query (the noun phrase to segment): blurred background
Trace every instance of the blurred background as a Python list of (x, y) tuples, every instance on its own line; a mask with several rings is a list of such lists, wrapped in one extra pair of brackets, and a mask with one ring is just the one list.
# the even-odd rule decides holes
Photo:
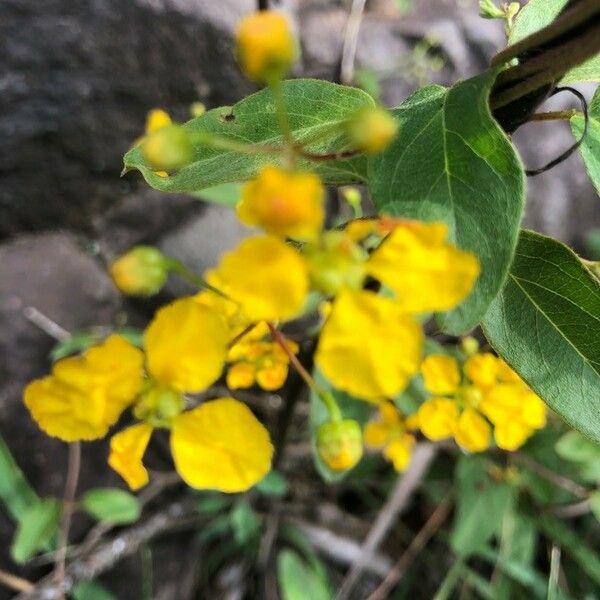
[[(209, 108), (233, 103), (255, 89), (242, 77), (234, 62), (232, 36), (238, 19), (257, 7), (251, 0), (0, 0), (0, 433), (40, 494), (62, 494), (66, 457), (65, 445), (42, 434), (21, 405), (23, 385), (48, 371), (52, 322), (70, 333), (115, 324), (144, 325), (157, 304), (182, 290), (171, 285), (160, 299), (142, 302), (123, 300), (106, 274), (106, 262), (136, 243), (154, 244), (199, 272), (243, 234), (231, 211), (186, 196), (164, 195), (150, 189), (136, 172), (120, 178), (123, 154), (143, 130), (148, 109), (163, 107), (179, 122), (189, 119), (191, 103), (202, 102)], [(476, 0), (367, 0), (358, 37), (352, 82), (367, 89), (389, 107), (398, 105), (416, 88), (430, 82), (449, 84), (482, 71), (505, 42), (502, 23), (480, 19)], [(593, 250), (585, 242), (600, 223), (598, 200), (577, 153), (556, 168), (529, 181), (526, 226), (564, 240), (587, 255)], [(340, 0), (282, 0), (272, 5), (290, 13), (302, 43), (302, 58), (293, 75), (340, 81), (340, 56), (350, 3)], [(567, 123), (533, 123), (520, 129), (514, 139), (530, 169), (545, 164), (573, 142)], [(175, 598), (182, 562), (180, 541), (166, 539), (153, 555), (157, 598)], [(118, 484), (117, 478), (106, 466), (106, 441), (85, 445), (81, 487)], [(137, 555), (120, 564), (111, 577), (119, 597), (138, 597), (137, 576), (140, 567)], [(15, 572), (22, 572), (8, 559), (8, 543), (14, 526), (0, 511), (0, 564)], [(560, 95), (548, 109), (573, 106), (568, 95)], [(0, 588), (0, 598), (11, 596)]]

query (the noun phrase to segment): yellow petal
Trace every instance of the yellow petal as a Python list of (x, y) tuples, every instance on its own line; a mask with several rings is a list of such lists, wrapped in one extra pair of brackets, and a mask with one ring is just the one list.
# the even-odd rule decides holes
[(202, 391), (217, 380), (222, 373), (227, 351), (228, 337), (228, 328), (219, 314), (190, 297), (176, 301), (160, 309), (146, 331), (144, 338), (147, 355), (147, 364), (150, 374), (159, 382), (183, 392), (192, 393)]
[(268, 166), (263, 168), (255, 179), (246, 183), (242, 189), (242, 198), (237, 207), (237, 215), (243, 223), (250, 226), (258, 226), (270, 234), (282, 237), (289, 237), (300, 240), (314, 240), (320, 231), (324, 220), (324, 189), (319, 177), (311, 173), (290, 172), (273, 166)]
[(546, 424), (546, 406), (542, 399), (530, 390), (525, 389), (523, 395), (521, 417), (522, 421), (530, 427), (534, 429), (542, 429)]
[(424, 435), (428, 438), (434, 441), (441, 440), (449, 437), (453, 434), (459, 415), (458, 407), (455, 401), (447, 398), (433, 398), (423, 403), (419, 408), (417, 415), (419, 427)]
[(532, 434), (534, 430), (523, 423), (517, 421), (513, 421), (497, 425), (494, 430), (494, 437), (498, 447), (508, 451), (512, 451), (516, 450), (522, 446)]
[(451, 356), (441, 355), (429, 355), (423, 361), (421, 365), (421, 370), (424, 380), (424, 384), (427, 390), (433, 394), (440, 395), (455, 393), (460, 383), (460, 374), (457, 360)]
[(228, 389), (243, 389), (251, 387), (254, 383), (255, 379), (255, 370), (253, 366), (247, 363), (240, 362), (230, 366), (227, 374), (226, 381)]
[(395, 292), (402, 307), (406, 311), (415, 313), (450, 310), (466, 297), (471, 290), (479, 271), (479, 262), (473, 254), (462, 251), (445, 241), (447, 229), (443, 223), (428, 224), (412, 222), (399, 225), (371, 256), (367, 264), (368, 272)]
[(25, 404), (40, 427), (49, 435), (67, 441), (88, 440), (97, 439), (105, 436), (110, 426), (116, 422), (123, 411), (134, 401), (142, 382), (143, 353), (120, 336), (112, 335), (101, 344), (90, 349), (82, 356), (63, 359), (54, 365), (52, 375), (35, 381), (28, 385), (24, 393)]
[(492, 423), (497, 424), (519, 419), (522, 411), (523, 393), (526, 389), (520, 384), (499, 384), (489, 389), (485, 394), (478, 407), (479, 409)]
[(496, 382), (499, 372), (499, 365), (497, 357), (489, 353), (478, 353), (468, 358), (464, 364), (464, 373), (472, 382), (482, 388), (487, 388), (493, 386)]
[(384, 446), (387, 442), (390, 435), (390, 426), (386, 423), (379, 421), (370, 421), (365, 425), (363, 437), (365, 445), (369, 448), (378, 449)]
[(287, 364), (278, 363), (266, 368), (259, 369), (256, 375), (256, 379), (259, 386), (263, 389), (269, 391), (273, 391), (282, 387), (288, 375), (288, 368)]
[(384, 450), (384, 456), (391, 461), (396, 471), (401, 472), (405, 470), (409, 464), (412, 452), (412, 447), (415, 442), (415, 438), (411, 434), (406, 434), (393, 440)]
[(273, 450), (267, 430), (244, 404), (232, 398), (222, 398), (206, 403), (191, 411), (183, 413), (174, 419), (171, 437), (171, 447), (174, 461), (177, 470), (186, 483), (195, 489), (214, 489), (226, 492), (239, 492), (247, 490), (264, 477), (270, 469)]
[(507, 383), (524, 383), (518, 374), (502, 359), (498, 357), (498, 376), (501, 381)]
[(156, 131), (172, 124), (172, 120), (167, 112), (161, 109), (153, 109), (148, 112), (146, 122), (146, 129), (145, 127), (146, 134), (150, 134)]
[(410, 377), (417, 371), (422, 348), (422, 332), (419, 324), (403, 312), (395, 302), (367, 291), (353, 292), (344, 289), (337, 297), (331, 313), (322, 330), (314, 360), (321, 371), (335, 387), (365, 400), (375, 401), (394, 396), (405, 388)]
[(460, 416), (456, 425), (454, 436), (457, 443), (465, 450), (471, 452), (480, 452), (485, 450), (490, 446), (491, 428), (487, 421), (476, 411), (472, 409), (466, 409)]
[(110, 452), (108, 460), (109, 465), (124, 479), (132, 490), (136, 490), (147, 484), (149, 480), (148, 473), (142, 461), (152, 433), (153, 429), (149, 424), (142, 423), (127, 428), (116, 434), (110, 440)]
[(225, 293), (239, 304), (245, 316), (251, 321), (273, 321), (289, 319), (298, 315), (304, 306), (309, 284), (307, 265), (298, 252), (281, 240), (270, 236), (260, 236), (243, 240), (238, 247), (224, 255), (218, 267), (206, 274), (207, 280)]

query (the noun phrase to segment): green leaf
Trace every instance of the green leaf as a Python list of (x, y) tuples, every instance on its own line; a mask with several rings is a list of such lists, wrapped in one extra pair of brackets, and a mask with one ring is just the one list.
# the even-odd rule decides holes
[[(330, 420), (330, 416), (326, 407), (317, 394), (311, 391), (310, 396), (310, 422), (311, 444), (314, 463), (317, 470), (322, 478), (329, 483), (341, 481), (352, 471), (334, 471), (325, 464), (318, 453), (316, 445), (317, 433), (320, 426)], [(336, 400), (344, 418), (356, 420), (361, 426), (365, 424), (372, 409), (368, 403), (357, 399), (341, 391), (334, 389), (331, 385), (319, 371), (315, 370), (312, 375), (321, 389), (331, 392)]]
[(279, 587), (282, 595), (282, 600), (331, 600), (332, 596), (328, 580), (324, 575), (324, 571), (320, 572), (303, 561), (297, 553), (291, 550), (287, 549), (279, 553), (277, 562)]
[(460, 83), (448, 90), (435, 85), (420, 90), (394, 111), (400, 126), (400, 133), (387, 150), (371, 159), (369, 164), (370, 186), (374, 202), (381, 212), (428, 221), (444, 221), (449, 227), (449, 239), (461, 248), (476, 253), (481, 263), (481, 274), (472, 292), (460, 306), (440, 318), (444, 330), (457, 334), (476, 326), (504, 283), (513, 255), (524, 204), (524, 177), (522, 165), (513, 146), (491, 116), (488, 105), (488, 94), (496, 76), (495, 70)]
[[(596, 91), (589, 109), (589, 114), (588, 129), (586, 137), (579, 148), (582, 157), (588, 174), (599, 195), (600, 193), (600, 87)], [(576, 115), (571, 118), (571, 126), (573, 134), (578, 141), (583, 134), (585, 124), (583, 115)]]
[(73, 600), (115, 600), (114, 596), (100, 584), (94, 581), (85, 581), (76, 585), (71, 592)]
[(57, 529), (60, 517), (60, 503), (54, 499), (48, 498), (35, 503), (26, 513), (20, 521), (10, 550), (11, 556), (16, 563), (24, 563), (49, 542)]
[(10, 451), (4, 440), (0, 436), (0, 499), (6, 507), (9, 514), (12, 519), (17, 522), (21, 521), (28, 510), (29, 510), (41, 500), (30, 486), (19, 467), (14, 460)]
[(500, 533), (505, 513), (512, 508), (514, 497), (514, 489), (506, 483), (493, 481), (488, 474), (489, 461), (486, 457), (478, 455), (463, 456), (459, 461), (456, 469), (457, 501), (457, 509), (450, 538), (452, 548), (460, 557), (466, 557), (486, 547), (491, 537)]
[(89, 491), (83, 496), (80, 504), (81, 508), (98, 520), (104, 522), (109, 522), (119, 524), (133, 523), (139, 519), (141, 512), (141, 506), (137, 498), (127, 491), (115, 488), (97, 488)]
[(204, 189), (199, 192), (194, 192), (193, 195), (199, 199), (208, 202), (225, 206), (232, 207), (236, 206), (241, 197), (241, 184), (237, 183), (224, 183), (216, 186)]
[(207, 492), (203, 497), (198, 500), (196, 506), (196, 510), (203, 515), (213, 515), (222, 511), (230, 506), (231, 502), (231, 498), (227, 495), (216, 492)]
[(249, 543), (257, 539), (260, 534), (260, 520), (252, 509), (248, 502), (244, 500), (239, 500), (230, 513), (230, 521), (235, 541), (241, 546)]
[[(358, 108), (374, 105), (373, 99), (362, 90), (311, 79), (283, 81), (282, 90), (292, 132), (295, 140), (306, 143), (310, 152), (325, 153), (349, 149), (349, 142), (343, 131), (345, 122)], [(176, 173), (166, 177), (157, 176), (144, 160), (140, 146), (133, 147), (124, 157), (125, 170), (139, 169), (148, 183), (156, 189), (168, 192), (195, 192), (224, 183), (243, 181), (254, 177), (260, 168), (267, 164), (282, 164), (283, 154), (241, 153), (195, 143), (193, 161)], [(233, 106), (213, 109), (183, 125), (190, 134), (199, 133), (216, 135), (240, 143), (275, 145), (284, 145), (279, 127), (270, 90), (265, 89), (245, 98)], [(358, 157), (350, 160), (319, 162), (299, 161), (300, 168), (312, 168), (329, 183), (344, 184), (366, 180), (366, 157)]]
[(52, 349), (50, 353), (50, 357), (51, 361), (55, 362), (70, 355), (84, 351), (99, 341), (98, 335), (90, 332), (81, 332), (73, 335), (64, 340), (57, 343)]
[(281, 498), (287, 494), (289, 488), (289, 484), (285, 477), (279, 472), (275, 470), (271, 470), (262, 480), (255, 485), (255, 489), (262, 494), (268, 496)]
[(586, 462), (594, 460), (600, 460), (600, 446), (594, 443), (576, 431), (570, 431), (563, 435), (558, 441), (555, 446), (555, 450), (560, 457), (566, 460), (576, 462)]
[[(516, 16), (508, 41), (511, 45), (534, 33), (553, 22), (566, 5), (569, 0), (529, 0)], [(600, 81), (600, 55), (597, 55), (568, 72), (560, 82), (564, 84), (583, 82), (595, 82)]]
[(600, 283), (582, 264), (574, 253), (560, 242), (533, 232), (525, 231), (521, 234), (513, 265), (505, 287), (492, 304), (482, 323), (485, 335), (498, 354), (503, 357), (551, 408), (562, 416), (569, 424), (597, 442), (600, 442)]

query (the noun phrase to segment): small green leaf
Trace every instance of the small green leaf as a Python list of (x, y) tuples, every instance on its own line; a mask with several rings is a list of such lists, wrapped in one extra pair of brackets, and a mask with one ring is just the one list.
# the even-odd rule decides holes
[[(351, 471), (335, 471), (329, 468), (320, 457), (316, 444), (318, 431), (321, 425), (331, 420), (327, 408), (317, 394), (311, 391), (310, 396), (310, 421), (311, 443), (314, 463), (317, 470), (324, 481), (330, 483), (343, 480)], [(357, 399), (343, 392), (334, 389), (331, 385), (319, 371), (315, 370), (312, 375), (322, 390), (331, 392), (338, 404), (344, 419), (355, 419), (362, 427), (367, 420), (372, 408), (368, 403)]]
[(332, 600), (332, 595), (328, 581), (325, 575), (324, 570), (320, 572), (302, 560), (296, 552), (288, 549), (279, 552), (277, 564), (278, 579), (282, 600)]
[(99, 338), (96, 334), (88, 332), (84, 332), (75, 334), (63, 341), (58, 342), (52, 349), (50, 353), (50, 357), (51, 361), (55, 362), (70, 355), (84, 351), (99, 341)]
[(141, 507), (137, 498), (127, 491), (115, 488), (97, 488), (89, 491), (84, 495), (81, 501), (81, 508), (99, 521), (121, 524), (133, 523), (139, 519), (141, 512)]
[[(600, 87), (596, 91), (589, 109), (589, 117), (587, 134), (579, 149), (585, 165), (588, 174), (598, 193), (600, 194)], [(585, 124), (583, 115), (576, 115), (571, 118), (571, 128), (576, 139), (579, 140), (583, 134)]]
[(506, 483), (493, 481), (488, 475), (489, 460), (485, 456), (473, 455), (463, 457), (459, 460), (456, 471), (457, 499), (457, 510), (450, 538), (452, 548), (460, 557), (466, 557), (486, 547), (491, 537), (500, 533), (505, 513), (512, 508), (514, 497), (514, 489)]
[(596, 444), (576, 431), (571, 431), (563, 435), (558, 441), (555, 446), (556, 453), (563, 459), (575, 462), (585, 462), (593, 460), (600, 460), (600, 446)]
[(48, 543), (57, 530), (60, 517), (60, 503), (54, 499), (48, 498), (41, 500), (28, 509), (19, 523), (16, 534), (11, 547), (11, 556), (16, 563), (24, 563)]
[(521, 162), (512, 144), (492, 117), (488, 105), (489, 91), (496, 78), (496, 71), (489, 71), (479, 76), (459, 83), (449, 90), (434, 85), (420, 90), (394, 111), (399, 123), (399, 135), (384, 152), (371, 158), (369, 162), (369, 184), (374, 202), (382, 213), (428, 221), (444, 221), (448, 227), (450, 240), (462, 249), (475, 253), (481, 262), (481, 273), (470, 295), (454, 310), (441, 316), (439, 320), (445, 330), (455, 334), (463, 333), (478, 324), (505, 281), (514, 252), (524, 204), (524, 175)]
[(239, 500), (230, 513), (230, 521), (235, 541), (241, 546), (249, 543), (257, 539), (260, 534), (260, 520), (250, 506), (248, 502), (244, 500)]
[(576, 255), (560, 242), (533, 232), (523, 231), (521, 235), (509, 278), (503, 290), (493, 302), (482, 323), (483, 330), (491, 345), (552, 409), (559, 413), (571, 426), (600, 443), (600, 283), (582, 264)]
[(105, 588), (100, 584), (94, 581), (85, 581), (76, 585), (71, 592), (73, 600), (115, 600), (115, 597)]
[[(311, 79), (298, 79), (283, 82), (282, 91), (289, 118), (290, 127), (295, 140), (304, 143), (310, 152), (327, 153), (350, 149), (349, 142), (344, 132), (346, 122), (359, 108), (374, 105), (373, 99), (362, 90)], [(148, 183), (156, 189), (168, 192), (196, 192), (224, 183), (243, 181), (254, 177), (260, 168), (267, 164), (282, 164), (283, 153), (245, 153), (208, 146), (204, 143), (195, 143), (193, 161), (177, 172), (167, 177), (157, 176), (144, 159), (140, 146), (133, 147), (124, 157), (125, 170), (139, 169)], [(183, 125), (190, 134), (210, 134), (241, 143), (283, 146), (283, 139), (275, 112), (272, 95), (269, 89), (263, 89), (232, 106), (213, 109)], [(311, 168), (321, 175), (327, 183), (344, 184), (366, 180), (366, 157), (359, 156), (350, 160), (317, 162), (303, 160), (298, 163), (300, 168)]]
[(227, 496), (218, 492), (210, 493), (209, 491), (206, 495), (199, 499), (196, 505), (196, 509), (202, 514), (207, 515), (218, 513), (230, 506), (232, 500)]
[(285, 477), (279, 472), (275, 470), (271, 470), (262, 480), (255, 485), (255, 489), (264, 495), (281, 498), (287, 494), (289, 488), (289, 484)]
[(216, 204), (220, 204), (224, 206), (233, 207), (238, 203), (241, 197), (241, 191), (242, 185), (238, 183), (224, 183), (216, 186), (204, 189), (199, 192), (194, 192), (193, 195), (199, 199), (208, 202)]
[(14, 460), (10, 451), (4, 440), (0, 436), (0, 499), (6, 507), (9, 514), (13, 520), (17, 522), (21, 521), (28, 510), (38, 503), (40, 499), (30, 486), (19, 467)]

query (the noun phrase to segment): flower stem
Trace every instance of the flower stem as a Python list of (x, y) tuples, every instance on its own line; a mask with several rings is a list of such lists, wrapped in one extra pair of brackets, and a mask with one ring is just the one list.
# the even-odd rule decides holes
[(166, 260), (168, 269), (176, 273), (189, 282), (197, 287), (211, 291), (226, 299), (231, 300), (224, 292), (213, 286), (189, 269), (182, 263), (175, 259), (170, 258)]
[(81, 462), (81, 443), (78, 441), (69, 444), (67, 475), (66, 480), (59, 535), (58, 549), (56, 554), (55, 565), (55, 579), (58, 590), (58, 596), (60, 600), (64, 600), (65, 596), (64, 584), (66, 559), (68, 540), (74, 506), (74, 502), (79, 478)]
[(578, 111), (574, 109), (569, 110), (557, 111), (542, 112), (533, 114), (528, 121), (537, 121), (560, 120), (570, 120), (574, 116), (583, 114)]
[(291, 364), (312, 391), (317, 394), (325, 405), (333, 421), (339, 421), (342, 417), (340, 409), (332, 393), (324, 390), (320, 387), (309, 372), (304, 367), (290, 348), (285, 337), (276, 327), (273, 323), (269, 322), (267, 324), (274, 339), (280, 346), (289, 358)]

